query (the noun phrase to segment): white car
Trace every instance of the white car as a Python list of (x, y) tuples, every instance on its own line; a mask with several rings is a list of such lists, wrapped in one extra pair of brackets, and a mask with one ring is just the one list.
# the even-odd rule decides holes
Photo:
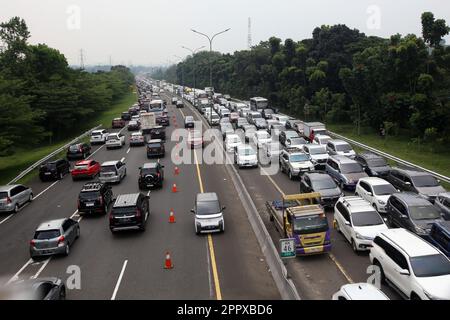
[(326, 146), (329, 141), (333, 139), (330, 136), (326, 135), (316, 135), (314, 138), (313, 143), (316, 144), (322, 145)]
[(258, 160), (256, 151), (250, 146), (248, 145), (241, 145), (236, 148), (236, 149), (234, 157), (235, 161), (239, 168), (246, 167), (257, 167), (258, 165)]
[(286, 122), (290, 119), (289, 118), (288, 116), (278, 115), (272, 115), (272, 119), (274, 119), (278, 121), (281, 125), (286, 126)]
[(133, 132), (130, 137), (130, 146), (143, 145), (145, 145), (145, 139), (142, 133), (143, 132)]
[(317, 167), (321, 167), (325, 168), (326, 162), (329, 156), (326, 150), (326, 149), (325, 145), (311, 144), (307, 144), (303, 145), (303, 150), (306, 154), (310, 155), (311, 159), (317, 169)]
[(265, 130), (259, 130), (255, 132), (253, 136), (253, 142), (258, 149), (261, 148), (263, 148), (264, 145), (271, 142), (272, 140), (272, 139), (269, 133)]
[(369, 256), (372, 264), (380, 268), (381, 278), (382, 281), (387, 280), (390, 285), (398, 289), (405, 298), (413, 300), (450, 300), (450, 260), (441, 252), (422, 238), (403, 228), (396, 228), (384, 231), (375, 237)]
[(382, 213), (386, 213), (386, 205), (390, 196), (398, 191), (392, 184), (383, 179), (375, 177), (368, 177), (359, 179), (355, 191), (355, 195), (361, 197), (370, 203), (378, 212)]
[(108, 135), (108, 132), (104, 129), (100, 130), (94, 130), (91, 132), (90, 141), (91, 144), (101, 144), (105, 143)]
[(212, 126), (217, 125), (220, 123), (220, 117), (217, 113), (213, 112), (213, 113), (208, 115), (207, 119), (208, 123)]
[(240, 138), (237, 134), (228, 134), (225, 139), (225, 147), (227, 152), (233, 152), (235, 147), (236, 147), (242, 144), (242, 142)]
[(382, 291), (370, 283), (362, 283), (356, 283), (346, 284), (341, 287), (339, 291), (332, 296), (332, 300), (344, 300), (342, 301), (349, 300), (390, 300)]
[(123, 134), (119, 133), (111, 133), (107, 135), (106, 146), (107, 149), (114, 148), (120, 148), (125, 145), (125, 137)]
[(303, 138), (297, 137), (293, 137), (291, 138), (287, 138), (285, 143), (286, 145), (286, 147), (294, 147), (298, 148), (302, 150), (304, 148), (302, 147), (308, 144), (308, 142)]
[(120, 183), (124, 178), (126, 175), (126, 167), (124, 162), (120, 161), (107, 161), (102, 164), (99, 176), (99, 181), (103, 183)]
[(348, 143), (342, 140), (333, 140), (335, 139), (328, 141), (327, 146), (327, 152), (331, 155), (339, 155), (346, 156), (350, 158), (355, 158), (356, 154), (351, 145)]
[(352, 246), (354, 252), (369, 250), (372, 245), (372, 241), (378, 233), (387, 230), (388, 228), (383, 219), (375, 209), (365, 200), (359, 197), (351, 196), (347, 197), (341, 197), (336, 203), (334, 210), (335, 227), (338, 232), (342, 233), (347, 240)]

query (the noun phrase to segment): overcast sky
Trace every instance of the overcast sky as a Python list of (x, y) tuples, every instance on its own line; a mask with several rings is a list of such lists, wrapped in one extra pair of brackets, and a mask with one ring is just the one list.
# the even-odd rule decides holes
[[(110, 55), (114, 64), (143, 64), (147, 65), (166, 64), (177, 60), (176, 55), (184, 57), (189, 52), (181, 48), (182, 45), (193, 48), (208, 44), (207, 39), (194, 33), (189, 29), (194, 28), (203, 33), (212, 34), (231, 27), (229, 32), (219, 36), (214, 41), (212, 49), (223, 52), (232, 52), (247, 48), (248, 17), (251, 17), (253, 45), (274, 36), (299, 40), (310, 37), (314, 27), (326, 24), (331, 25), (340, 23), (359, 30), (369, 35), (387, 37), (395, 33), (406, 34), (410, 33), (421, 34), (420, 16), (423, 11), (432, 11), (436, 18), (443, 18), (450, 24), (450, 1), (445, 0), (288, 0), (90, 0), (1, 0), (0, 20), (4, 21), (13, 16), (19, 16), (25, 19), (31, 32), (31, 43), (45, 43), (61, 51), (67, 58), (70, 64), (80, 64), (80, 49), (83, 49), (85, 64), (109, 64)], [(450, 38), (446, 37), (446, 42), (450, 44)]]

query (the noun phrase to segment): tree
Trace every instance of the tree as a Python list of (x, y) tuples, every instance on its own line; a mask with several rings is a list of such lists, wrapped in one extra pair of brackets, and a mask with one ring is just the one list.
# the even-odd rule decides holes
[(444, 36), (448, 35), (450, 31), (450, 27), (446, 25), (445, 20), (441, 19), (435, 20), (433, 13), (429, 12), (424, 12), (421, 17), (422, 25), (422, 35), (425, 42), (431, 47), (435, 48), (439, 47)]

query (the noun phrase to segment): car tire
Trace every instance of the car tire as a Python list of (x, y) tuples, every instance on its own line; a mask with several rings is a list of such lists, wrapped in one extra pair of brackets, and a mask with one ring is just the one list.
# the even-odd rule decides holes
[(13, 213), (18, 213), (20, 208), (19, 209), (19, 205), (16, 203), (13, 210)]
[(357, 254), (359, 253), (358, 249), (356, 245), (356, 243), (352, 238), (351, 241), (352, 250)]
[(58, 179), (61, 180), (63, 179), (63, 173), (61, 172), (60, 171)]
[(64, 256), (68, 256), (70, 253), (70, 246), (68, 242), (65, 248)]
[(294, 176), (293, 178), (292, 172), (290, 169), (288, 172), (289, 179), (292, 180), (293, 180)]
[(201, 234), (200, 230), (196, 227), (195, 226), (195, 231), (196, 235), (200, 235)]
[(380, 283), (386, 283), (386, 279), (385, 276), (384, 271), (381, 265), (377, 260), (374, 264), (374, 265), (378, 267), (380, 271)]

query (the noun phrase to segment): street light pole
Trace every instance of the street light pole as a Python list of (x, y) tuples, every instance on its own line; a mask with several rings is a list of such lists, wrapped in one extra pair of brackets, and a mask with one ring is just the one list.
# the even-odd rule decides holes
[(198, 107), (196, 105), (196, 97), (195, 93), (196, 87), (195, 68), (196, 64), (195, 63), (195, 53), (199, 50), (205, 47), (203, 46), (198, 48), (194, 50), (190, 48), (183, 46), (181, 47), (191, 52), (192, 53), (193, 69), (193, 78), (194, 96), (194, 107)]
[[(215, 37), (226, 32), (230, 30), (232, 28), (228, 28), (228, 29), (222, 31), (215, 34), (211, 37), (205, 34), (200, 32), (193, 29), (190, 30), (193, 32), (199, 34), (207, 38), (209, 42), (210, 48), (209, 60), (210, 72), (210, 87), (213, 87), (212, 82), (212, 66), (211, 62), (212, 48), (212, 43)], [(212, 121), (212, 107), (210, 107), (210, 125)]]
[(184, 63), (182, 62), (183, 60), (184, 59), (177, 55), (174, 55), (174, 57), (178, 58), (182, 64), (182, 79), (181, 79), (183, 91), (182, 94), (182, 98), (184, 98)]

